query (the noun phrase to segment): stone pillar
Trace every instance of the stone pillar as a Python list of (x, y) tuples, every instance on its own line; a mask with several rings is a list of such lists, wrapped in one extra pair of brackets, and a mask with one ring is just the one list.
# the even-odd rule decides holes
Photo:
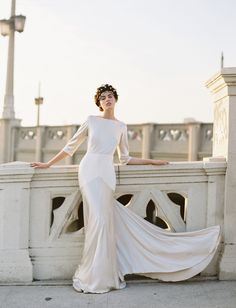
[(199, 144), (200, 134), (200, 123), (196, 122), (197, 123), (189, 123), (188, 128), (189, 135), (188, 154), (188, 161), (197, 161), (198, 159)]
[(14, 140), (13, 136), (13, 132), (12, 128), (20, 125), (21, 120), (17, 119), (2, 119), (4, 118), (0, 119), (0, 145), (1, 143), (0, 150), (0, 164), (3, 163), (9, 162), (11, 161), (13, 156), (14, 148), (13, 140)]
[(219, 279), (226, 280), (236, 279), (236, 197), (236, 120), (236, 68), (232, 67), (233, 68), (224, 68), (210, 79), (206, 84), (213, 94), (214, 100), (213, 146), (213, 157), (217, 157), (222, 156), (226, 158), (227, 162), (227, 168), (225, 182), (225, 192), (224, 215), (224, 228), (223, 232), (224, 242), (224, 248), (219, 271)]
[(36, 148), (35, 157), (35, 161), (43, 161), (42, 149), (44, 145), (45, 129), (45, 127), (39, 126), (37, 126), (36, 129)]
[(0, 282), (30, 282), (33, 278), (32, 264), (29, 255), (28, 247), (29, 247), (30, 197), (30, 187), (32, 176), (35, 171), (31, 168), (26, 168), (29, 163), (24, 163), (14, 162), (0, 165)]
[(142, 158), (149, 159), (151, 155), (150, 156), (151, 148), (151, 143), (153, 127), (153, 124), (143, 124), (142, 127)]

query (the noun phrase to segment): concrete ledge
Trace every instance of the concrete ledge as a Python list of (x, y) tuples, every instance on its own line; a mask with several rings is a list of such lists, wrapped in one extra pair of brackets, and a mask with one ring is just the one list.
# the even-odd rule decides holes
[(32, 264), (30, 259), (29, 256), (28, 249), (24, 249), (18, 250), (13, 249), (11, 250), (0, 250), (0, 265), (1, 263), (0, 272), (0, 280), (3, 284), (5, 280), (11, 284), (11, 283), (20, 282), (18, 283), (32, 282), (33, 278)]
[(220, 263), (219, 272), (219, 280), (236, 280), (236, 245), (234, 244), (225, 244), (225, 245), (222, 258)]

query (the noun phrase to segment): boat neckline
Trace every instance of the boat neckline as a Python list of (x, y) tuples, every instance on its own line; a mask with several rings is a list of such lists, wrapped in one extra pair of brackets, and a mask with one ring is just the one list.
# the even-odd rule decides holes
[(99, 118), (105, 120), (111, 121), (119, 123), (121, 122), (118, 120), (110, 119), (99, 116), (92, 115), (97, 118)]

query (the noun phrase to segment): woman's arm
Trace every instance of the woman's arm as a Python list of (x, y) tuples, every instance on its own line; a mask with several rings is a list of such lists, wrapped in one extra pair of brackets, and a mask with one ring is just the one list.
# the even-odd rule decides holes
[(157, 165), (165, 165), (169, 164), (169, 162), (164, 160), (147, 159), (138, 158), (134, 157), (130, 158), (127, 164), (138, 165), (144, 165), (148, 164)]
[(67, 143), (59, 153), (54, 156), (51, 160), (46, 163), (38, 162), (32, 162), (29, 166), (36, 168), (47, 168), (59, 161), (63, 159), (68, 155), (72, 157), (75, 152), (80, 145), (84, 142), (88, 135), (88, 123), (89, 117), (87, 117), (87, 120), (81, 124), (77, 131), (73, 136)]
[(57, 154), (50, 160), (46, 163), (38, 162), (34, 162), (30, 163), (30, 166), (36, 168), (47, 168), (59, 161), (63, 159), (67, 156), (70, 155), (62, 150)]
[(129, 151), (128, 139), (127, 130), (127, 125), (125, 125), (123, 129), (123, 131), (121, 135), (120, 141), (117, 148), (118, 152), (118, 156), (121, 163), (121, 164), (144, 165), (150, 164), (155, 165), (165, 165), (169, 163), (169, 162), (164, 160), (146, 159), (138, 158), (129, 156)]

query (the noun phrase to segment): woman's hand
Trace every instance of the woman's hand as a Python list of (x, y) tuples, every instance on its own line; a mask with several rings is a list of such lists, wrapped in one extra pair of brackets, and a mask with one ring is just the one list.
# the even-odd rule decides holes
[(134, 157), (130, 157), (132, 158), (128, 161), (128, 165), (145, 165), (149, 164), (156, 165), (165, 165), (169, 164), (169, 162), (165, 160), (148, 159), (138, 158)]
[(37, 168), (48, 168), (51, 166), (47, 163), (37, 162), (32, 162), (31, 164), (30, 162), (30, 167), (32, 167), (36, 169)]
[(151, 159), (151, 164), (156, 165), (165, 165), (169, 164), (169, 162), (165, 160), (159, 160)]

